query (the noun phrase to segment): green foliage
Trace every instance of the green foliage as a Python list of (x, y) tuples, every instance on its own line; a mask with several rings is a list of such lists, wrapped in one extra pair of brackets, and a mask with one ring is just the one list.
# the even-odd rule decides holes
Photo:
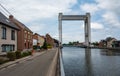
[(95, 46), (99, 46), (99, 42), (93, 42), (92, 44)]
[(34, 45), (33, 48), (35, 50), (40, 49), (40, 46)]
[(30, 53), (28, 52), (23, 52), (22, 54), (22, 58), (23, 57), (30, 55)]
[(47, 49), (47, 45), (46, 40), (41, 48), (46, 49)]
[(7, 57), (8, 57), (10, 61), (14, 61), (16, 59), (16, 55), (15, 52), (7, 52)]
[[(68, 45), (74, 45), (79, 43), (79, 41), (72, 41), (74, 42), (69, 42)], [(65, 45), (67, 45), (66, 43)]]
[(28, 51), (29, 55), (32, 55), (32, 51)]
[(16, 59), (18, 59), (22, 57), (21, 55), (21, 51), (17, 51), (15, 52), (16, 56)]

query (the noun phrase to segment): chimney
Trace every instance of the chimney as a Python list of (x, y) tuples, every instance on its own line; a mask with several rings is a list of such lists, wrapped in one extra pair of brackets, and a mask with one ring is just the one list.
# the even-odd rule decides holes
[(13, 19), (14, 17), (15, 16), (11, 15), (10, 14), (9, 19)]

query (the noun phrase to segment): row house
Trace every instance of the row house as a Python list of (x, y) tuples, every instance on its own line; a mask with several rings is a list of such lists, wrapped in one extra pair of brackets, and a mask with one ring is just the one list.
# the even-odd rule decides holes
[(17, 32), (19, 29), (20, 28), (13, 23), (5, 16), (0, 12), (0, 53), (12, 51), (16, 51), (17, 49)]
[(33, 32), (27, 27), (22, 23), (16, 19), (11, 15), (9, 17), (10, 21), (11, 21), (16, 25), (18, 26), (20, 30), (17, 32), (17, 38), (18, 36), (17, 41), (17, 47), (18, 45), (17, 49), (21, 51), (28, 50), (32, 50), (33, 44), (33, 37), (32, 39)]
[(46, 34), (46, 43), (51, 46), (54, 47), (54, 39), (48, 34)]
[(45, 41), (45, 40), (44, 36), (38, 35), (40, 34), (35, 33), (33, 36), (33, 45), (36, 45), (42, 47)]

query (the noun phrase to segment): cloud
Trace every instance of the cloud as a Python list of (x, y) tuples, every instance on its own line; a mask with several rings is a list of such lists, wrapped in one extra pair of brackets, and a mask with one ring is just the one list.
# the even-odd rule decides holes
[(44, 28), (45, 24), (33, 24), (29, 26), (28, 27), (34, 32), (38, 32), (42, 31), (45, 27)]
[(92, 22), (91, 24), (91, 28), (96, 30), (99, 29), (103, 29), (105, 27), (101, 24), (96, 22)]
[(119, 17), (120, 13), (119, 9), (120, 7), (120, 1), (118, 0), (111, 0), (113, 1), (106, 0), (102, 1), (104, 0), (96, 0), (97, 4), (98, 2), (98, 7), (102, 9), (102, 11), (103, 9), (105, 13), (101, 16), (103, 17), (105, 23), (111, 26), (120, 27), (120, 21)]
[(56, 0), (58, 1), (54, 0), (30, 0), (32, 1), (26, 0), (22, 0), (18, 1), (14, 0), (3, 0), (5, 1), (1, 1), (6, 8), (14, 15), (15, 15), (16, 18), (19, 19), (24, 22), (28, 22), (36, 19), (37, 21), (37, 19), (50, 18), (54, 16), (57, 16), (59, 12), (67, 12), (71, 11), (70, 7), (71, 7), (78, 1), (74, 0), (67, 0), (61, 1), (63, 0)]
[[(104, 29), (104, 25), (100, 23), (95, 22), (91, 22), (91, 29), (95, 30), (99, 30)], [(84, 28), (85, 25), (84, 24), (80, 27), (83, 28)]]
[(94, 3), (95, 4), (84, 3), (86, 4), (80, 5), (80, 9), (85, 12), (90, 12), (91, 14), (95, 14), (95, 12), (99, 10), (98, 6)]
[(111, 12), (106, 12), (106, 13), (102, 15), (102, 16), (105, 21), (105, 23), (111, 26), (120, 27), (120, 22), (117, 16), (115, 16), (117, 15)]

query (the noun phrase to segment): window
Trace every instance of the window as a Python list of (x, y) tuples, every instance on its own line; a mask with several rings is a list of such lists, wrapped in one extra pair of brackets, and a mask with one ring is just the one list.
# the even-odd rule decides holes
[(2, 52), (7, 52), (16, 50), (15, 49), (15, 45), (7, 44), (3, 44), (2, 47)]
[(24, 38), (27, 38), (27, 35), (28, 34), (24, 33)]
[(11, 30), (11, 40), (15, 40), (15, 30)]
[(2, 39), (6, 39), (6, 27), (2, 27)]
[(26, 43), (24, 43), (25, 49), (26, 47)]

